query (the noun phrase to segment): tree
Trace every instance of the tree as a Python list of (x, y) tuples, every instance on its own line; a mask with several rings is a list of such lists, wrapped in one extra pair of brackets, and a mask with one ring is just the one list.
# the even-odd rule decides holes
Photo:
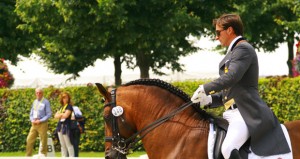
[(132, 68), (138, 66), (140, 70), (140, 78), (149, 78), (149, 73), (150, 67), (155, 74), (163, 75), (164, 73), (159, 70), (163, 67), (166, 67), (175, 71), (182, 71), (182, 65), (178, 63), (179, 57), (181, 56), (185, 56), (196, 50), (186, 39), (189, 34), (200, 35), (197, 29), (201, 27), (201, 20), (196, 16), (187, 12), (186, 1), (167, 1), (154, 0), (150, 1), (136, 1), (136, 4), (127, 8), (127, 13), (128, 23), (125, 25), (124, 30), (129, 31), (133, 35), (131, 39), (132, 43), (125, 44), (124, 46), (132, 49), (125, 52), (132, 58), (136, 58), (136, 62), (131, 65)]
[(295, 13), (293, 5), (300, 2), (289, 0), (276, 0), (272, 1), (268, 0), (254, 0), (252, 1), (248, 1), (238, 5), (236, 7), (242, 18), (245, 26), (245, 35), (249, 41), (253, 44), (255, 48), (262, 49), (265, 51), (274, 51), (279, 45), (281, 43), (287, 42), (288, 48), (288, 55), (289, 53), (287, 64), (289, 68), (289, 75), (292, 76), (292, 65), (291, 61), (293, 60), (294, 54), (293, 48), (294, 44), (294, 35), (298, 32), (299, 34), (299, 24), (297, 30), (295, 26), (294, 28), (279, 22), (282, 21), (295, 21), (300, 18)]
[(35, 46), (35, 52), (45, 60), (48, 67), (56, 73), (72, 74), (78, 77), (78, 73), (86, 67), (92, 65), (99, 58), (105, 58), (108, 56), (105, 52), (104, 47), (107, 43), (108, 36), (110, 36), (109, 30), (111, 26), (106, 26), (100, 23), (96, 16), (97, 8), (97, 1), (73, 1), (33, 0), (23, 1), (17, 1), (17, 8), (16, 8), (18, 15), (27, 23), (18, 26), (24, 30), (32, 30), (32, 32), (38, 34), (42, 42), (40, 46)]
[[(289, 68), (289, 76), (291, 77), (293, 76), (293, 72), (292, 70), (293, 64), (292, 62), (294, 58), (294, 43), (295, 37), (298, 41), (300, 39), (299, 35), (300, 31), (300, 1), (288, 0), (278, 0), (276, 4), (275, 3), (276, 8), (279, 8), (281, 12), (276, 12), (276, 15), (274, 19), (281, 27), (285, 28), (286, 32), (286, 41), (288, 45), (288, 59), (287, 63)], [(298, 37), (294, 36), (298, 35)]]
[[(211, 19), (204, 21), (195, 14), (196, 8), (190, 7), (197, 1), (162, 1), (158, 0), (142, 1), (126, 1), (118, 2), (111, 0), (101, 1), (97, 1), (75, 0), (77, 1), (31, 0), (25, 1), (21, 0), (17, 0), (16, 10), (21, 19), (27, 23), (19, 26), (25, 30), (29, 30), (38, 35), (42, 42), (42, 45), (35, 47), (38, 51), (36, 51), (47, 63), (48, 67), (56, 73), (71, 73), (78, 77), (78, 72), (82, 70), (86, 67), (93, 64), (96, 59), (104, 59), (108, 57), (114, 57), (116, 84), (121, 84), (121, 63), (125, 62), (129, 68), (139, 67), (141, 71), (141, 78), (148, 78), (150, 67), (155, 74), (165, 74), (159, 69), (166, 67), (175, 71), (183, 71), (182, 65), (178, 63), (179, 57), (193, 53), (197, 49), (185, 39), (190, 35), (199, 36), (205, 32), (205, 27), (211, 24)], [(210, 9), (204, 6), (202, 11)], [(208, 1), (203, 1), (204, 5)], [(221, 4), (225, 4), (224, 0)]]
[(28, 49), (33, 50), (45, 60), (48, 67), (56, 73), (73, 74), (75, 78), (80, 71), (94, 63), (98, 59), (104, 59), (108, 57), (114, 57), (115, 73), (115, 79), (116, 85), (121, 84), (121, 65), (124, 61), (129, 68), (140, 67), (140, 78), (148, 78), (150, 69), (156, 74), (163, 75), (161, 68), (166, 67), (174, 71), (182, 71), (183, 67), (178, 61), (181, 56), (186, 56), (196, 51), (196, 49), (186, 38), (190, 35), (199, 37), (204, 36), (215, 36), (211, 33), (215, 30), (212, 25), (212, 19), (217, 17), (223, 13), (234, 12), (240, 13), (245, 22), (246, 30), (246, 36), (257, 48), (261, 48), (267, 51), (275, 50), (279, 43), (286, 41), (292, 35), (293, 31), (282, 25), (278, 25), (278, 21), (276, 15), (281, 15), (292, 20), (295, 19), (294, 13), (281, 8), (273, 2), (256, 0), (252, 1), (237, 1), (233, 0), (229, 1), (193, 1), (169, 1), (154, 0), (144, 1), (122, 1), (118, 2), (113, 0), (96, 1), (88, 0), (71, 0), (67, 1), (57, 0), (17, 0), (16, 11), (24, 23), (17, 27), (23, 30), (32, 33), (36, 39), (34, 45), (27, 45)]
[(292, 30), (299, 34), (300, 32), (300, 1), (288, 0), (278, 0), (276, 4), (274, 5), (277, 7), (282, 7), (282, 5), (288, 9), (294, 16), (292, 18), (290, 17), (285, 17), (289, 15), (285, 15), (284, 17), (280, 16), (277, 15), (275, 21), (280, 25), (285, 26), (291, 30)]
[(29, 56), (31, 51), (29, 46), (32, 45), (37, 42), (33, 35), (29, 36), (29, 33), (25, 31), (21, 31), (21, 30), (17, 28), (18, 25), (22, 23), (22, 22), (19, 18), (14, 11), (15, 9), (15, 1), (7, 0), (2, 0), (0, 3), (0, 19), (1, 23), (0, 28), (0, 58), (5, 58), (3, 59), (9, 60), (14, 64), (16, 64), (18, 60), (18, 55)]
[[(268, 52), (273, 51), (278, 48), (279, 44), (286, 42), (288, 46), (288, 51), (289, 57), (287, 61), (289, 68), (289, 75), (292, 75), (292, 66), (291, 61), (293, 58), (294, 50), (293, 52), (294, 44), (294, 35), (299, 34), (299, 27), (300, 29), (299, 21), (299, 16), (300, 8), (299, 1), (289, 0), (260, 0), (244, 1), (238, 0), (238, 1), (232, 0), (234, 1), (225, 2), (230, 4), (229, 6), (225, 4), (218, 3), (217, 9), (211, 9), (214, 11), (207, 14), (217, 17), (224, 13), (230, 13), (232, 12), (240, 14), (240, 15), (243, 20), (245, 28), (245, 36), (250, 43), (252, 43), (255, 48), (261, 49)], [(206, 28), (211, 31), (215, 29), (208, 26)], [(205, 32), (209, 36), (214, 35), (210, 32)], [(214, 8), (213, 4), (207, 6)], [(226, 8), (223, 10), (219, 10), (219, 8)], [(200, 6), (199, 5), (192, 5), (194, 6)]]

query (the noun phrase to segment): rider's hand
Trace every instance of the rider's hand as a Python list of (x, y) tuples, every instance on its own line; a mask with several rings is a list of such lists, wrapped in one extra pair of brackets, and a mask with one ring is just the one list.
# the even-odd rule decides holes
[(194, 93), (191, 99), (192, 102), (195, 103), (199, 103), (200, 101), (200, 105), (204, 105), (204, 106), (208, 105), (212, 103), (212, 100), (211, 95), (206, 95), (205, 91), (204, 90), (203, 85), (200, 85), (199, 87)]

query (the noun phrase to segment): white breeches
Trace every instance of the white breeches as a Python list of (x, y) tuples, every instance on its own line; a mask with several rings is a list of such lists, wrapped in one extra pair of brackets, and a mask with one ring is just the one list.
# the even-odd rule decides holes
[(222, 145), (221, 151), (225, 159), (229, 159), (230, 155), (232, 150), (236, 149), (239, 150), (242, 145), (246, 142), (250, 135), (247, 127), (246, 124), (239, 111), (237, 107), (236, 109), (231, 110), (231, 109), (226, 110), (223, 114), (223, 118), (227, 120), (229, 123), (229, 125), (226, 136)]

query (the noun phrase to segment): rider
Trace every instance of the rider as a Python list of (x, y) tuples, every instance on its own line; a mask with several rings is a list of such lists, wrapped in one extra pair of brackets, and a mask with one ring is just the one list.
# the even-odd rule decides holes
[(259, 72), (257, 55), (253, 47), (242, 37), (243, 33), (243, 25), (239, 15), (233, 14), (225, 14), (213, 21), (216, 29), (216, 39), (220, 41), (221, 45), (228, 47), (226, 55), (219, 65), (219, 69), (220, 77), (210, 82), (200, 86), (194, 93), (191, 99), (194, 104), (200, 102), (201, 105), (206, 105), (210, 108), (214, 108), (219, 106), (224, 105), (226, 110), (223, 114), (223, 118), (227, 120), (229, 125), (226, 137), (223, 142), (221, 151), (225, 159), (232, 158), (241, 158), (238, 151), (243, 144), (250, 138), (250, 142), (251, 149), (256, 155), (263, 156), (271, 156), (273, 155), (289, 153), (290, 151), (288, 144), (285, 138), (278, 119), (264, 101), (260, 98), (258, 90), (258, 84)]

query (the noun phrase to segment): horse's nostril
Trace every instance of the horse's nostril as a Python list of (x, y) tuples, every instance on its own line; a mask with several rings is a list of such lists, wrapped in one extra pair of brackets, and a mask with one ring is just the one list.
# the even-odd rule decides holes
[(111, 156), (110, 158), (111, 155), (110, 156), (111, 153), (110, 149), (108, 147), (105, 151), (105, 159), (111, 159)]

